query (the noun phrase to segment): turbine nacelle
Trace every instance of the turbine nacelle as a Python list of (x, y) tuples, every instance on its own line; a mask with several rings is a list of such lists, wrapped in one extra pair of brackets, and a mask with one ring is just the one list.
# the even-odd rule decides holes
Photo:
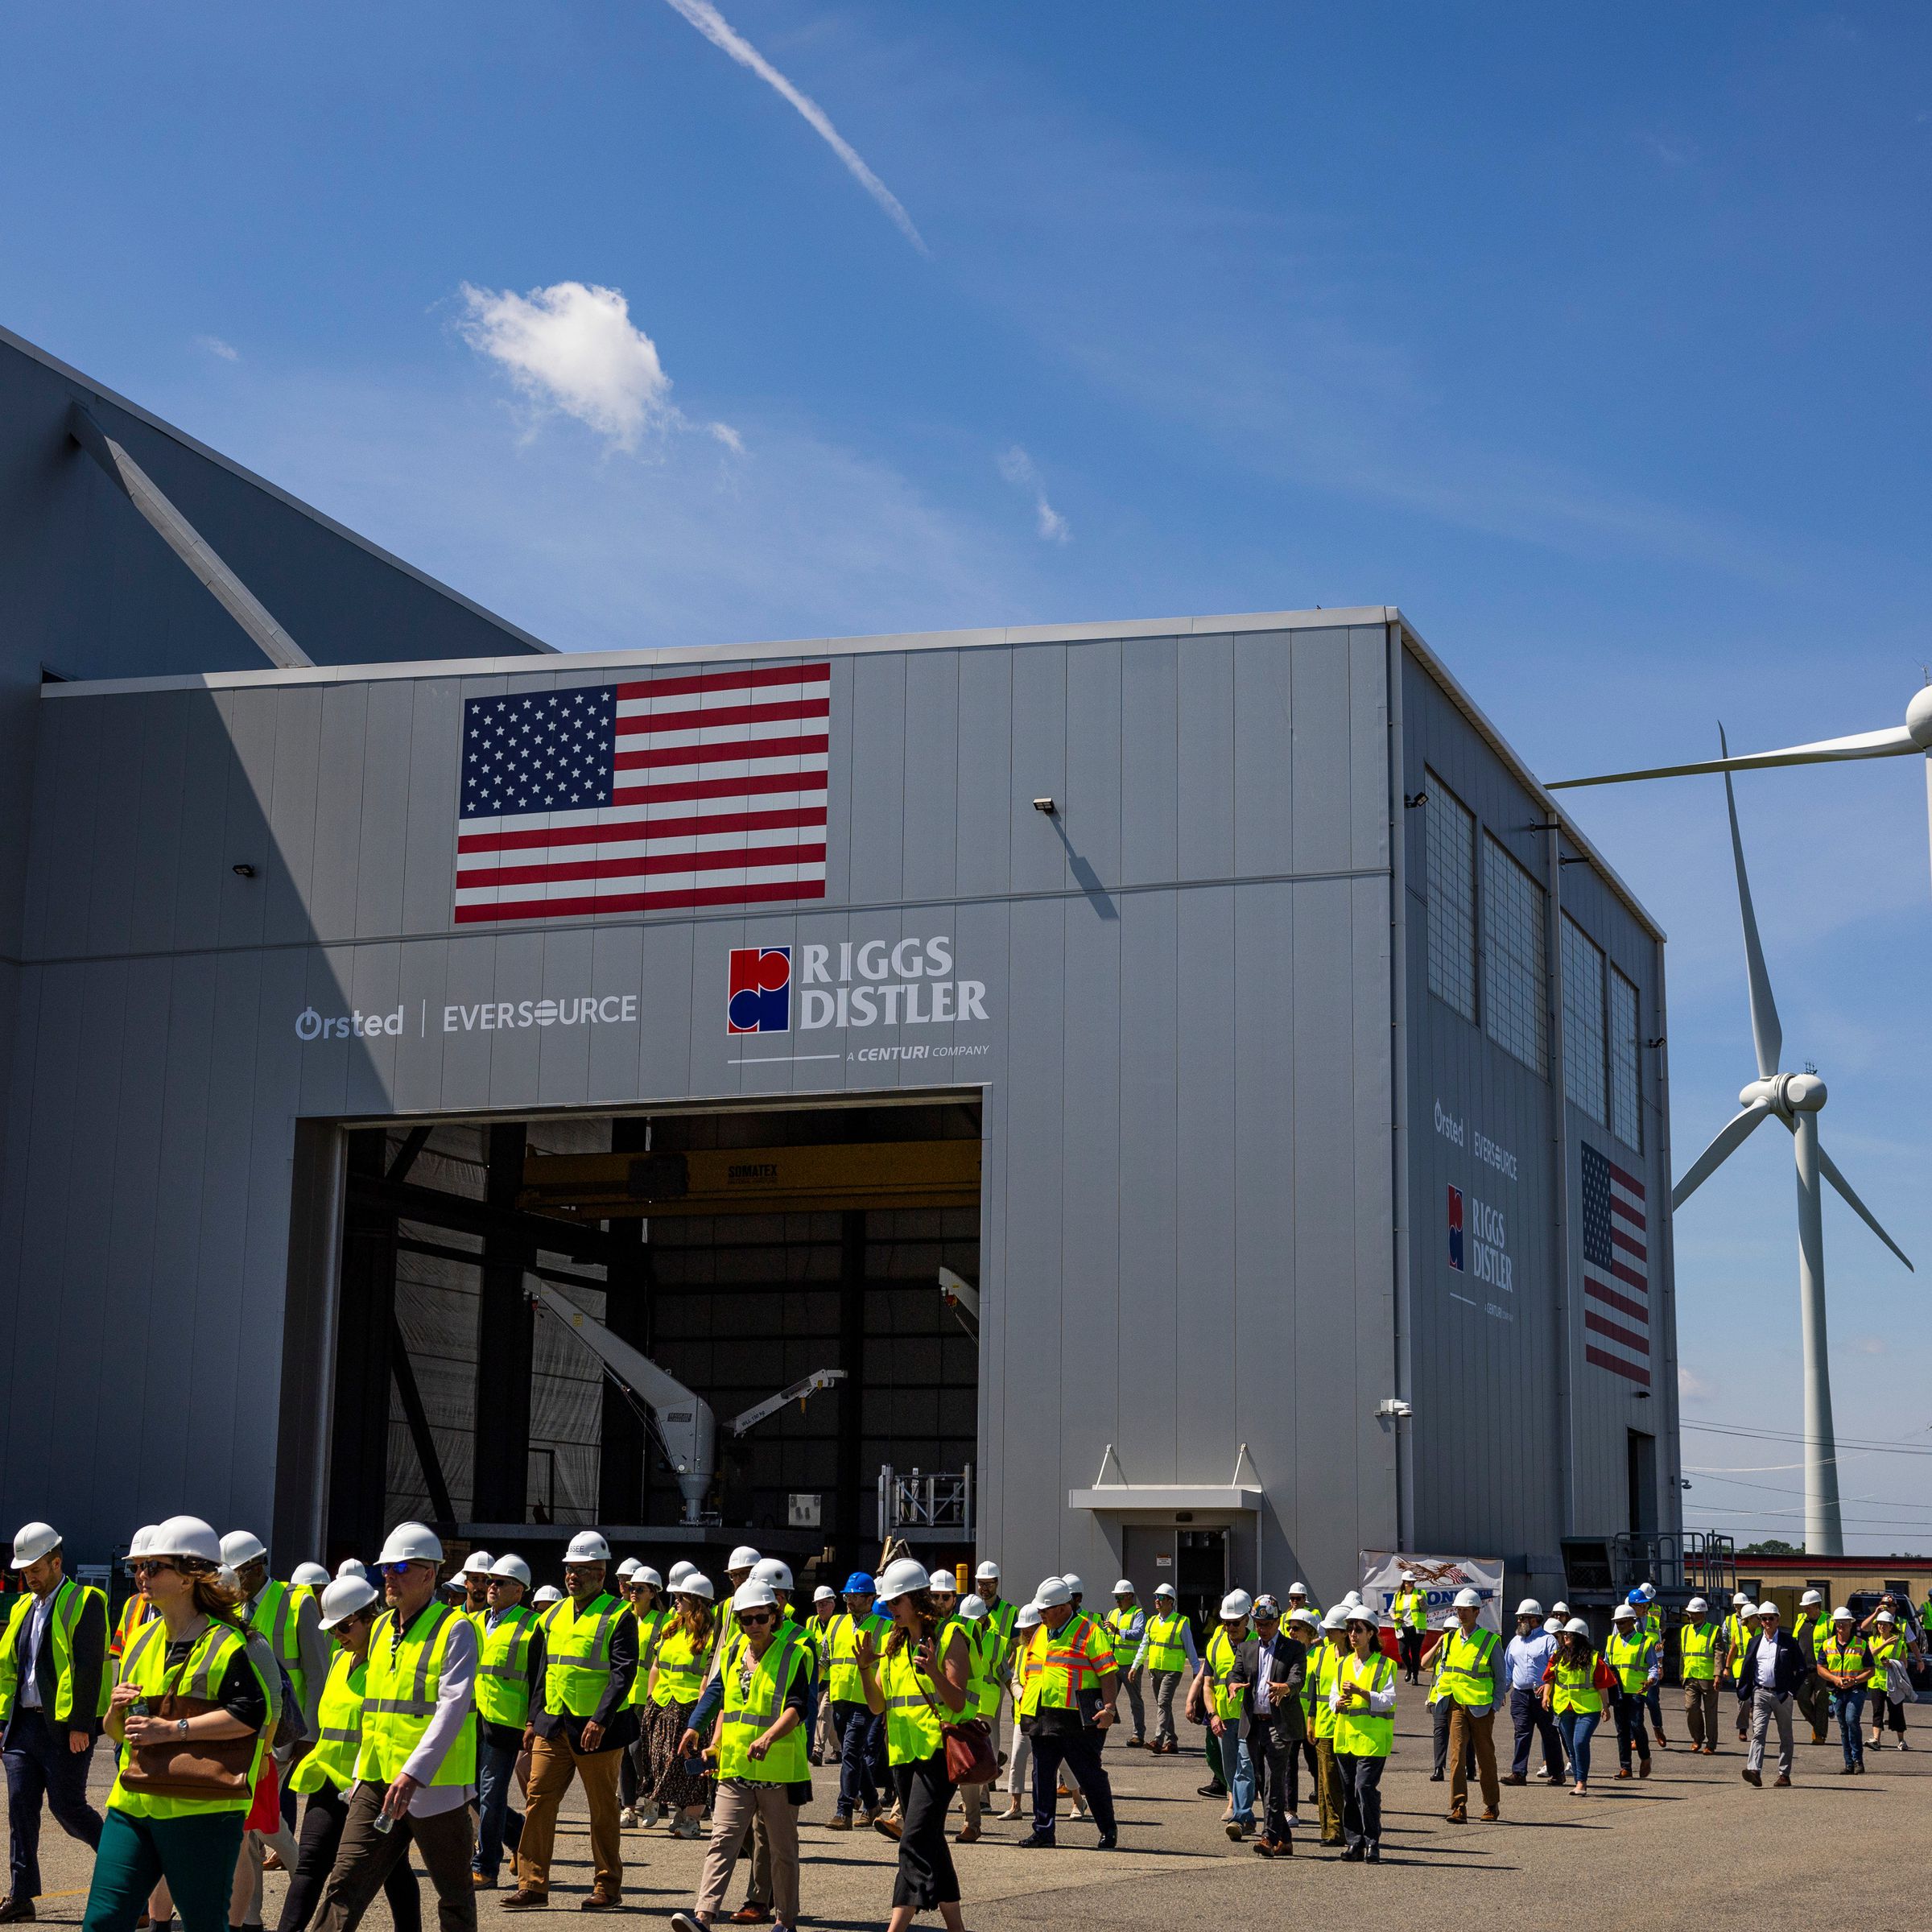
[(1815, 1073), (1773, 1074), (1748, 1084), (1738, 1092), (1740, 1108), (1748, 1110), (1767, 1108), (1788, 1123), (1796, 1113), (1816, 1113), (1823, 1108), (1829, 1095), (1826, 1083)]
[(1932, 685), (1927, 685), (1914, 694), (1908, 706), (1905, 716), (1905, 729), (1915, 745), (1932, 754)]

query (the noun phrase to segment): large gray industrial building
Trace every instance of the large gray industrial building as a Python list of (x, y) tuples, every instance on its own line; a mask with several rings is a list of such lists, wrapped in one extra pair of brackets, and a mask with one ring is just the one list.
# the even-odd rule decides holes
[[(752, 1541), (843, 1565), (876, 1554), (880, 1511), (932, 1510), (934, 1550), (995, 1552), (1022, 1581), (1051, 1568), (1179, 1579), (1197, 1602), (1229, 1576), (1339, 1596), (1367, 1549), (1498, 1556), (1542, 1593), (1580, 1579), (1618, 1533), (1674, 1530), (1678, 1487), (1661, 932), (1392, 607), (560, 656), (31, 347), (0, 338), (0, 1518), (51, 1517), (90, 1557), (175, 1509), (271, 1529), (278, 1563), (370, 1550), (385, 1518), (424, 1513), (464, 1540), (531, 1551), (586, 1521), (654, 1547)], [(544, 1286), (605, 1324), (707, 1399), (720, 1417), (716, 1466), (690, 1525), (649, 1418), (528, 1294)], [(820, 1367), (846, 1379), (733, 1437), (732, 1415)], [(977, 1319), (939, 1294), (941, 1267), (978, 1290)]]

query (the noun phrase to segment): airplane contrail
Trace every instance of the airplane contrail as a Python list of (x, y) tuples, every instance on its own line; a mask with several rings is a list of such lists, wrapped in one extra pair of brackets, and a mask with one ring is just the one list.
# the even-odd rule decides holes
[(931, 253), (903, 205), (838, 131), (819, 105), (769, 63), (762, 54), (726, 22), (710, 0), (667, 0), (667, 3), (719, 48), (760, 77), (789, 102), (832, 148), (846, 167), (909, 240), (924, 255)]

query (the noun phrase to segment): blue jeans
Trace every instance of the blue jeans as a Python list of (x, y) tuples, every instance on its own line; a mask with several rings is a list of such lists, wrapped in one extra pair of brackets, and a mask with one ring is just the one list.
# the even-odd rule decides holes
[(523, 1816), (510, 1806), (518, 1750), (480, 1739), (477, 1758), (478, 1828), (473, 1870), (486, 1879), (497, 1880), (506, 1845), (514, 1853), (521, 1840)]
[(1645, 1767), (1650, 1763), (1649, 1744), (1645, 1725), (1645, 1701), (1644, 1692), (1630, 1693), (1618, 1690), (1613, 1692), (1620, 1768), (1628, 1772), (1631, 1768), (1633, 1747)]
[(874, 1715), (864, 1703), (835, 1702), (833, 1708), (834, 1727), (840, 1744), (840, 1790), (836, 1809), (840, 1815), (850, 1818), (857, 1809), (877, 1810), (879, 1804), (878, 1787), (887, 1781), (881, 1761), (885, 1752), (886, 1724), (883, 1714)]
[(1243, 1719), (1235, 1718), (1224, 1720), (1226, 1728), (1219, 1740), (1224, 1770), (1229, 1789), (1232, 1814), (1235, 1819), (1247, 1827), (1253, 1827), (1257, 1778)]
[(1558, 1713), (1556, 1722), (1571, 1761), (1575, 1782), (1587, 1784), (1589, 1775), (1591, 1740), (1601, 1720), (1601, 1711), (1570, 1711)]
[(1847, 1766), (1863, 1766), (1864, 1747), (1862, 1729), (1862, 1714), (1867, 1695), (1866, 1686), (1861, 1686), (1849, 1689), (1838, 1688), (1831, 1692), (1831, 1709), (1839, 1724), (1844, 1757)]

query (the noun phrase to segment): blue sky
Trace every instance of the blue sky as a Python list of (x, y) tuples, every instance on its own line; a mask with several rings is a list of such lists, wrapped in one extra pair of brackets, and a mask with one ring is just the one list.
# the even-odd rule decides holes
[[(380, 8), (345, 3), (302, 13), (233, 6), (14, 10), (0, 82), (0, 319), (561, 646), (594, 646), (1396, 601), (1546, 775), (1711, 752), (1720, 715), (1742, 748), (1894, 724), (1932, 654), (1925, 538), (1932, 19), (1911, 6), (1162, 6), (923, 7), (724, 0), (721, 18), (849, 144), (843, 156), (772, 84), (702, 31), (702, 0)], [(1825, 1141), (1897, 1239), (1932, 1272), (1923, 1103), (1932, 915), (1922, 770), (1902, 759), (1868, 769), (1754, 775), (1739, 796), (1788, 1049), (1831, 1082)], [(1720, 791), (1700, 781), (1580, 797), (1574, 809), (1670, 929), (1674, 1135), (1681, 1167), (1728, 1114), (1752, 1065)], [(1798, 1325), (1789, 1146), (1765, 1133), (1686, 1208), (1677, 1228), (1686, 1420), (1788, 1430), (1798, 1414)], [(1840, 1431), (1932, 1450), (1921, 1286), (1835, 1206), (1827, 1232)], [(1798, 1520), (1794, 1450), (1689, 1430), (1689, 1523), (1776, 1534)], [(1932, 1547), (1931, 1462), (1845, 1452), (1852, 1546)]]

